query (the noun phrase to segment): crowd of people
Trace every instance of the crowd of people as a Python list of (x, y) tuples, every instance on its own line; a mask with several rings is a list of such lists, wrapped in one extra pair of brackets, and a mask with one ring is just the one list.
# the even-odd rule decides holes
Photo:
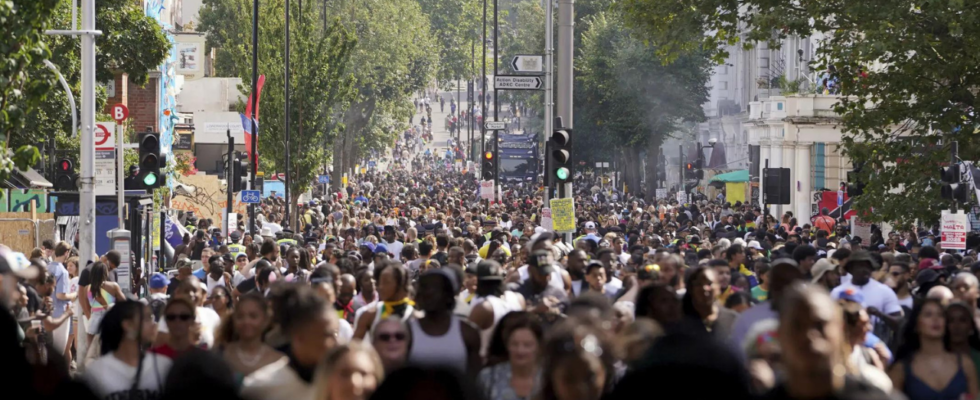
[[(287, 225), (281, 198), (264, 200), (253, 236), (242, 226), (224, 238), (206, 220), (182, 215), (188, 231), (168, 264), (129, 283), (118, 270), (122, 255), (113, 250), (82, 267), (72, 243), (47, 241), (29, 256), (0, 248), (0, 326), (7, 398), (186, 399), (395, 399), (580, 400), (651, 398), (736, 399), (959, 399), (977, 396), (980, 358), (979, 263), (976, 252), (942, 252), (931, 232), (879, 232), (868, 238), (852, 237), (830, 217), (800, 221), (790, 213), (777, 219), (755, 205), (702, 200), (692, 205), (593, 190), (588, 182), (578, 182), (575, 203), (579, 231), (567, 238), (542, 227), (543, 196), (539, 188), (509, 186), (498, 201), (480, 200), (476, 176), (445, 168), (418, 140), (422, 131), (411, 130), (398, 140), (399, 161), (299, 207), (299, 227)], [(122, 289), (146, 286), (137, 296)]]

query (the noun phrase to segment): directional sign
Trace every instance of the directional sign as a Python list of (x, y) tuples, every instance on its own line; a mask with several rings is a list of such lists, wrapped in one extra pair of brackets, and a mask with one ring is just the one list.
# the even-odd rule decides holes
[(516, 55), (513, 59), (511, 64), (515, 72), (542, 72), (543, 59), (543, 55)]
[(494, 87), (495, 89), (504, 90), (539, 90), (542, 88), (543, 82), (542, 78), (537, 76), (495, 76)]
[(328, 184), (329, 182), (329, 175), (319, 175), (318, 179), (318, 183), (323, 184)]
[(246, 190), (241, 192), (241, 202), (248, 204), (255, 204), (260, 203), (261, 199), (261, 195), (260, 191), (256, 190)]
[(486, 120), (485, 125), (486, 130), (501, 130), (505, 129), (506, 125), (507, 124), (503, 121), (487, 121)]

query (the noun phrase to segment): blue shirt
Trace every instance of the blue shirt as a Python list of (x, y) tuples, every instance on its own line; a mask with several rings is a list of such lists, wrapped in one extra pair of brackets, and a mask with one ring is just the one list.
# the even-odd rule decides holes
[(55, 279), (55, 286), (51, 295), (53, 306), (52, 317), (57, 318), (63, 315), (67, 306), (71, 302), (67, 300), (61, 300), (56, 296), (59, 294), (66, 294), (70, 293), (70, 280), (68, 272), (64, 265), (62, 263), (54, 261), (48, 264), (48, 271)]
[(206, 273), (204, 269), (203, 268), (192, 272), (192, 274), (200, 280), (204, 281), (207, 274)]

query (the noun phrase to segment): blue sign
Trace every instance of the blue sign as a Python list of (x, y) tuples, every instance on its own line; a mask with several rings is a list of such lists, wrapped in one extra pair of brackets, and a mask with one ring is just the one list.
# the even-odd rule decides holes
[(370, 168), (375, 168), (377, 165), (376, 161), (370, 161), (369, 160), (368, 165)]
[(255, 204), (260, 203), (261, 199), (261, 193), (257, 190), (246, 190), (241, 192), (241, 202), (248, 204)]
[(844, 191), (842, 190), (838, 190), (837, 195), (837, 206), (839, 207), (843, 206), (844, 200)]
[(318, 179), (318, 183), (323, 184), (328, 184), (330, 181), (329, 175), (319, 175)]

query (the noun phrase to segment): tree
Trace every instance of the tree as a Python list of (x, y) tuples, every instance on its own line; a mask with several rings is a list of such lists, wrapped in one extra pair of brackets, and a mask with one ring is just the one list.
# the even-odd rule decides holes
[(421, 7), (421, 11), (429, 18), (431, 34), (435, 36), (439, 50), (439, 58), (437, 74), (437, 78), (441, 83), (445, 83), (469, 76), (472, 72), (470, 57), (471, 40), (479, 40), (477, 35), (481, 22), (477, 15), (480, 2), (465, 0), (417, 0)]
[[(266, 75), (266, 83), (262, 92), (259, 138), (260, 167), (264, 170), (286, 171), (285, 156), (287, 149), (290, 153), (290, 204), (295, 205), (300, 194), (308, 190), (320, 171), (324, 159), (330, 156), (330, 148), (323, 145), (336, 139), (339, 118), (354, 95), (353, 65), (350, 61), (358, 44), (351, 32), (336, 20), (325, 28), (318, 23), (319, 11), (311, 6), (299, 7), (299, 0), (264, 1), (260, 8), (259, 31), (259, 72)], [(221, 53), (228, 68), (237, 72), (243, 81), (241, 89), (246, 96), (250, 94), (252, 53), (246, 40), (250, 39), (251, 16), (251, 0), (217, 0), (207, 2), (201, 10), (201, 29), (208, 32), (208, 42), (222, 49)], [(285, 1), (291, 1), (290, 141), (285, 142), (285, 62), (283, 53), (285, 32)]]
[(21, 135), (27, 128), (28, 115), (38, 107), (54, 85), (54, 75), (44, 69), (43, 60), (47, 59), (51, 54), (44, 40), (44, 32), (49, 26), (58, 0), (15, 0), (0, 2), (0, 27), (4, 33), (0, 43), (0, 118), (0, 181), (7, 179), (14, 169), (27, 169), (36, 164), (40, 157), (37, 148), (29, 144), (15, 145), (12, 140)]
[[(625, 173), (625, 181), (633, 192), (640, 190), (641, 150), (646, 149), (646, 176), (656, 176), (657, 155), (664, 140), (684, 130), (686, 123), (702, 122), (705, 118), (701, 105), (708, 100), (707, 84), (711, 65), (705, 53), (686, 54), (670, 64), (665, 64), (656, 54), (656, 49), (648, 46), (634, 36), (634, 32), (623, 27), (618, 13), (599, 12), (588, 20), (582, 38), (580, 58), (576, 62), (577, 82), (582, 88), (583, 97), (577, 97), (575, 102), (589, 105), (576, 114), (576, 133), (575, 153), (588, 163), (617, 160)], [(645, 191), (648, 197), (654, 196), (654, 185), (648, 184)]]
[[(919, 2), (908, 0), (889, 0), (874, 2), (850, 0), (802, 0), (790, 2), (759, 0), (680, 2), (668, 0), (626, 0), (620, 3), (630, 25), (642, 30), (668, 60), (690, 51), (704, 48), (720, 61), (727, 55), (724, 46), (738, 44), (749, 46), (761, 40), (777, 47), (780, 40), (793, 35), (820, 38), (813, 67), (823, 75), (819, 81), (833, 83), (833, 93), (841, 94), (835, 110), (840, 117), (844, 151), (854, 162), (865, 164), (860, 177), (867, 185), (864, 194), (855, 199), (855, 207), (864, 211), (875, 210), (865, 215), (871, 220), (904, 223), (936, 221), (941, 210), (955, 206), (940, 198), (937, 166), (949, 161), (949, 142), (958, 141), (961, 159), (974, 159), (980, 151), (980, 136), (974, 134), (980, 119), (975, 110), (980, 72), (976, 68), (980, 42), (974, 40), (980, 32), (980, 9), (964, 2)], [(926, 148), (927, 143), (945, 143), (939, 148)]]

